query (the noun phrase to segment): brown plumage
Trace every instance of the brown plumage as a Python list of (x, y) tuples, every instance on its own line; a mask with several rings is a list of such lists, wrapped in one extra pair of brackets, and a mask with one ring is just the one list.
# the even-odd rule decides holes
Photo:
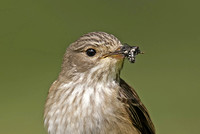
[(120, 77), (120, 71), (122, 68), (124, 59), (124, 55), (119, 52), (123, 45), (121, 43), (117, 38), (110, 34), (102, 32), (93, 32), (82, 36), (68, 47), (63, 60), (62, 69), (58, 79), (54, 82), (49, 90), (49, 92), (45, 107), (44, 117), (46, 126), (49, 134), (155, 134), (155, 129), (147, 110), (139, 98), (139, 97), (133, 88), (132, 88), (124, 81)]

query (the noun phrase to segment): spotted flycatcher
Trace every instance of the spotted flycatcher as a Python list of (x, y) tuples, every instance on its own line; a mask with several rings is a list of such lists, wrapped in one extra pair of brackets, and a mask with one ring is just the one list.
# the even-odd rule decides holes
[(134, 56), (139, 52), (138, 47), (131, 47), (127, 45), (122, 45), (120, 41), (113, 35), (102, 32), (92, 32), (82, 36), (68, 47), (64, 56), (62, 68), (57, 80), (50, 87), (45, 107), (44, 116), (44, 122), (49, 134), (155, 134), (155, 129), (147, 110), (141, 101), (135, 90), (128, 85), (125, 81), (120, 78), (120, 72), (122, 68), (125, 57), (126, 57), (132, 62), (136, 61)]

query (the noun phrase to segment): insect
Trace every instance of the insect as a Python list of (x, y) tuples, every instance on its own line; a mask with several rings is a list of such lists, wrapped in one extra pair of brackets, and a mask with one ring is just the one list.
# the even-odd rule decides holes
[(141, 52), (138, 46), (131, 46), (125, 43), (122, 48), (122, 51), (126, 58), (127, 57), (129, 61), (129, 62), (134, 63), (135, 61), (135, 56), (139, 54), (143, 54), (143, 52)]

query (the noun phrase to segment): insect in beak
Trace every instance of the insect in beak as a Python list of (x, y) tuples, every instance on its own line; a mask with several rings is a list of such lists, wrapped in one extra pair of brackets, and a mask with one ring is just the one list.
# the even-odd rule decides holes
[(144, 54), (145, 53), (141, 52), (138, 46), (131, 46), (125, 43), (122, 47), (120, 51), (124, 54), (125, 58), (126, 56), (130, 62), (133, 63), (135, 62), (135, 59), (136, 55), (140, 54)]
[(132, 64), (133, 62), (134, 64), (136, 55), (140, 54), (144, 54), (145, 53), (141, 52), (138, 46), (131, 46), (127, 44), (125, 44), (121, 47), (120, 47), (115, 51), (107, 54), (103, 56), (103, 58), (110, 57), (116, 58), (119, 59), (123, 59), (124, 57), (128, 59)]

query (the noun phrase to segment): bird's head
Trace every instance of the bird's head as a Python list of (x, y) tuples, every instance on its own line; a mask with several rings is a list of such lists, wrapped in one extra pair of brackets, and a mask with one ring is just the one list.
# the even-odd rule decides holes
[(123, 64), (124, 58), (124, 54), (122, 54), (121, 49), (123, 45), (121, 43), (116, 37), (110, 34), (108, 34), (104, 32), (92, 32), (82, 36), (68, 47), (65, 54), (62, 66), (62, 70), (60, 76), (67, 76), (68, 79), (75, 76), (82, 74), (86, 74), (87, 75), (91, 74), (100, 77), (100, 75), (110, 76), (114, 78), (118, 76)]

